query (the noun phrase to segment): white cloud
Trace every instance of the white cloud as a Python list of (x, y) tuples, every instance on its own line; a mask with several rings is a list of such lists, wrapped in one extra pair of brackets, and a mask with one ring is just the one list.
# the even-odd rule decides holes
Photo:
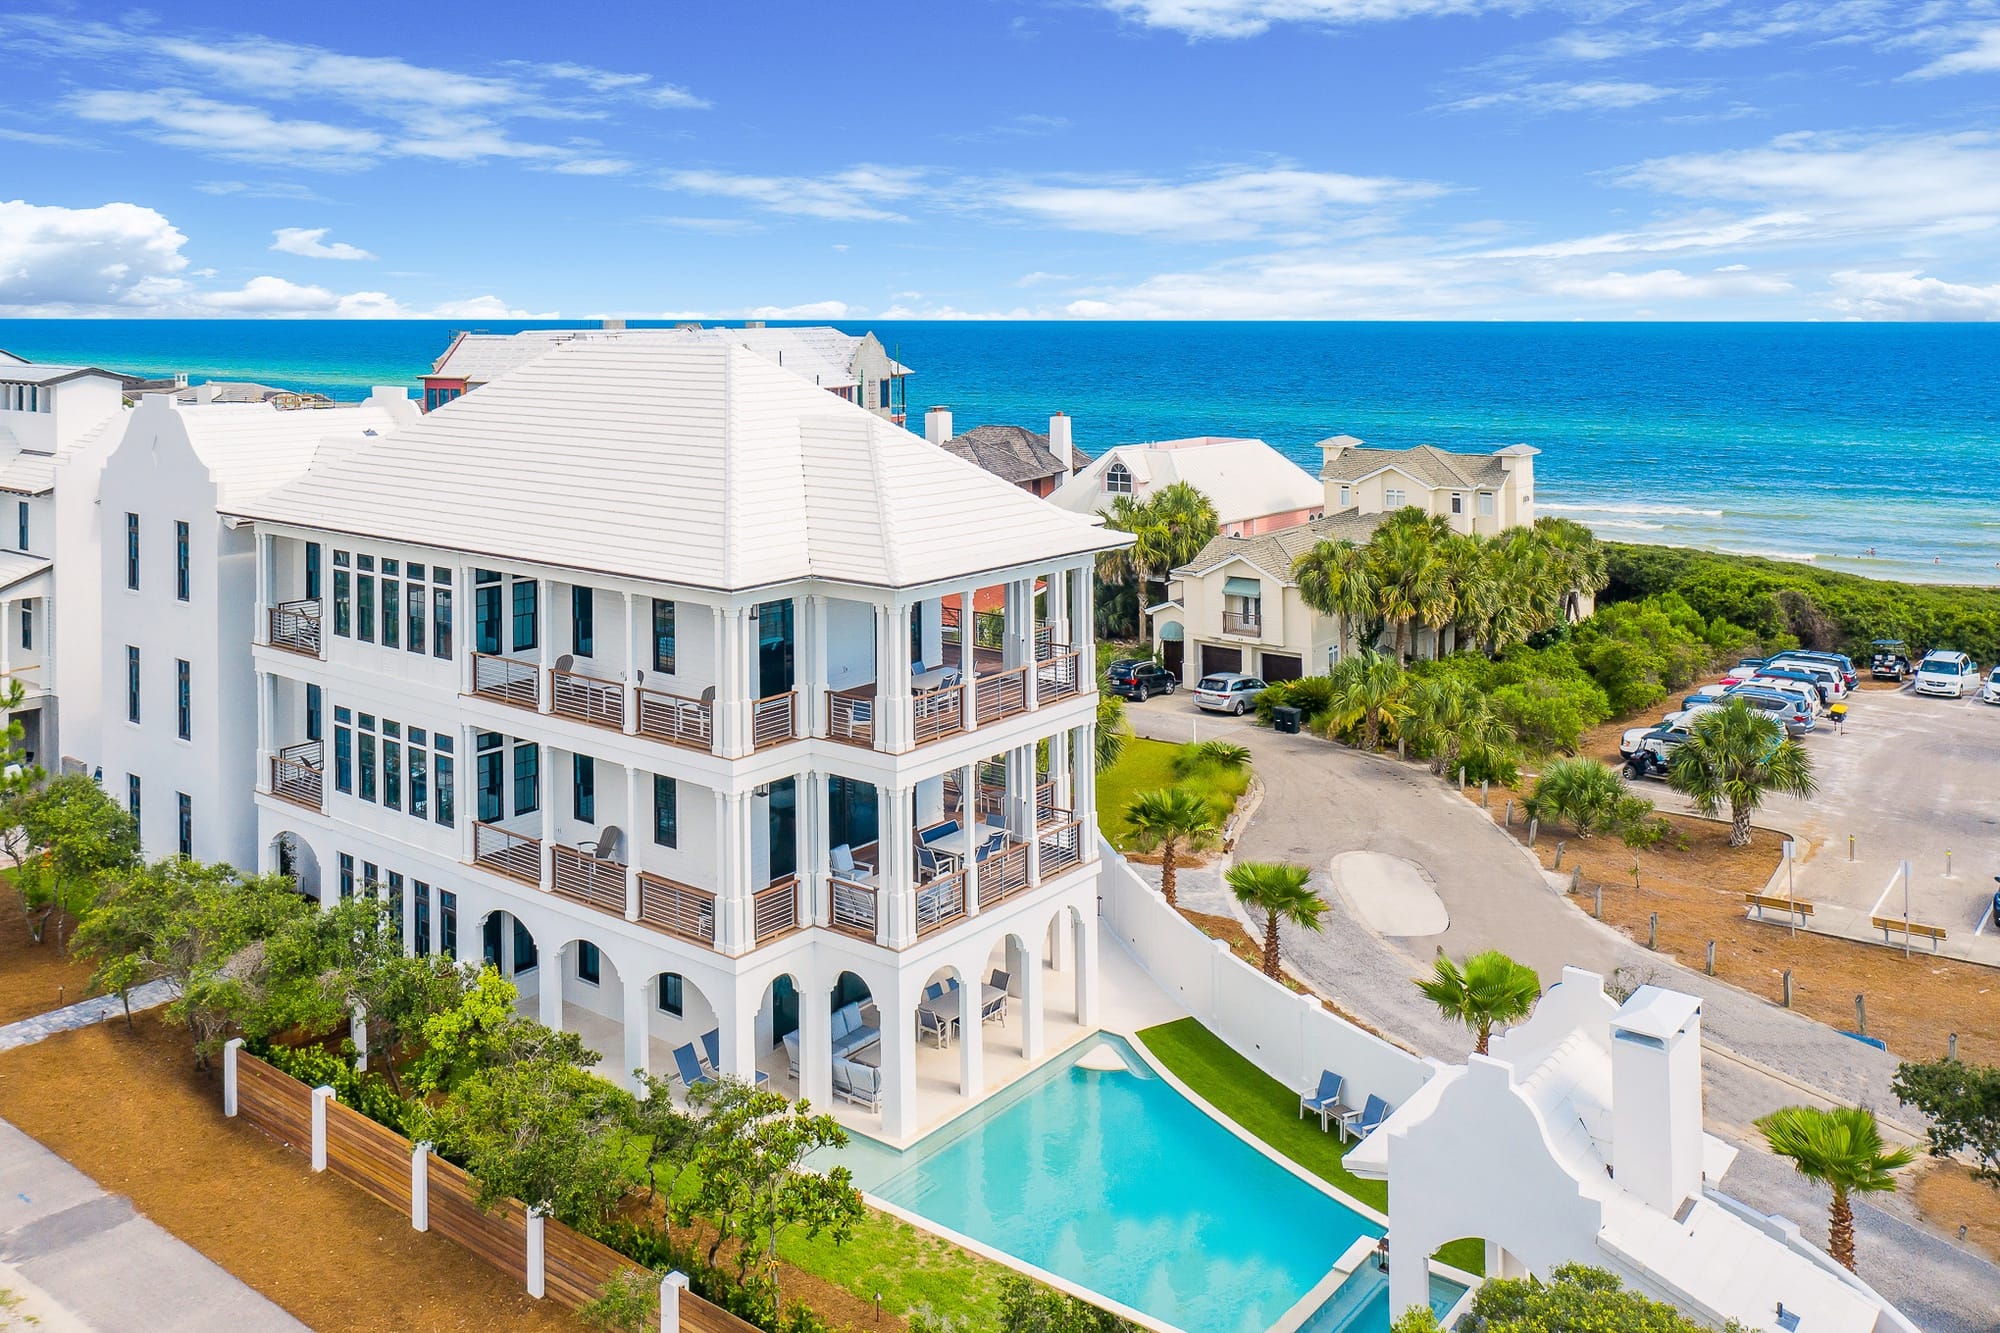
[(1169, 29), (1200, 38), (1239, 38), (1259, 35), (1277, 23), (1336, 26), (1497, 10), (1516, 11), (1531, 7), (1531, 0), (1100, 0), (1103, 5), (1115, 13), (1149, 27)]
[(1023, 320), (1048, 317), (1045, 313), (1018, 308), (1007, 311), (967, 311), (948, 305), (925, 307), (900, 304), (893, 304), (877, 313), (874, 318), (884, 320), (971, 321), (986, 322)]
[(275, 229), (271, 250), (303, 257), (336, 260), (371, 260), (376, 257), (369, 252), (344, 242), (327, 243), (323, 240), (330, 228), (292, 228)]
[(219, 196), (239, 196), (253, 198), (282, 199), (324, 204), (329, 201), (305, 186), (293, 183), (260, 181), (248, 182), (237, 180), (216, 180), (196, 183), (194, 188), (202, 193)]
[(1905, 76), (1909, 78), (1934, 78), (1969, 73), (1985, 73), (2000, 72), (2000, 24), (1975, 32), (1972, 45), (1942, 56)]
[(1076, 281), (1076, 275), (1038, 271), (1034, 271), (1017, 278), (1012, 285), (1019, 287), (1028, 287), (1053, 282)]
[(719, 235), (736, 235), (764, 231), (764, 225), (751, 219), (719, 217), (668, 215), (646, 219), (657, 225), (682, 230)]
[(794, 177), (743, 175), (711, 170), (683, 170), (669, 173), (662, 182), (669, 188), (742, 200), (778, 213), (846, 221), (907, 221), (906, 217), (886, 205), (917, 195), (924, 172), (920, 169), (860, 164), (822, 177)]
[(455, 111), (504, 106), (521, 101), (521, 90), (508, 80), (482, 77), (413, 64), (395, 57), (352, 56), (315, 47), (256, 37), (222, 45), (170, 37), (151, 44), (154, 49), (188, 68), (242, 89), (284, 98), (306, 95), (328, 96), (359, 105), (399, 105)]
[(788, 306), (776, 306), (770, 305), (755, 307), (746, 312), (746, 317), (754, 319), (802, 320), (813, 319), (840, 319), (848, 317), (853, 310), (846, 302), (835, 300), (824, 300)]
[(184, 90), (166, 89), (151, 92), (99, 90), (79, 93), (68, 99), (68, 110), (86, 120), (140, 129), (159, 142), (231, 159), (338, 167), (357, 167), (384, 147), (384, 136), (371, 130), (348, 128), (311, 120), (280, 120), (258, 107), (215, 101)]
[(1920, 271), (1870, 272), (1848, 270), (1831, 273), (1829, 306), (1843, 314), (1856, 319), (1883, 320), (1979, 321), (2000, 319), (2000, 283), (1982, 286), (1952, 283), (1922, 275)]
[(159, 294), (180, 288), (189, 262), (181, 252), (188, 239), (158, 211), (128, 203), (110, 203), (90, 208), (40, 206), (20, 200), (0, 201), (0, 310), (25, 315), (83, 307), (110, 309), (144, 304)]
[(195, 294), (185, 303), (190, 313), (255, 317), (386, 319), (403, 318), (471, 318), (504, 319), (556, 318), (553, 312), (534, 315), (489, 295), (460, 301), (446, 302), (427, 309), (413, 308), (381, 291), (364, 291), (341, 294), (319, 285), (305, 285), (269, 275), (253, 278), (239, 289)]
[(571, 62), (558, 62), (525, 67), (550, 78), (575, 81), (597, 92), (625, 92), (648, 104), (669, 109), (708, 109), (712, 103), (682, 87), (671, 84), (654, 84), (652, 74), (616, 72)]
[(1800, 236), (1812, 222), (1811, 215), (1801, 212), (1781, 212), (1738, 217), (1710, 211), (1688, 217), (1665, 220), (1637, 229), (1494, 249), (1484, 252), (1486, 258), (1498, 259), (1569, 259), (1602, 255), (1667, 253), (1681, 251), (1707, 251), (1776, 242)]
[(1445, 104), (1445, 110), (1472, 111), (1499, 108), (1515, 108), (1534, 113), (1630, 109), (1668, 98), (1691, 95), (1691, 90), (1670, 88), (1643, 82), (1605, 80), (1586, 82), (1541, 82), (1466, 97)]
[(1593, 276), (1556, 278), (1547, 284), (1547, 290), (1560, 295), (1630, 303), (1643, 303), (1667, 300), (1708, 299), (1779, 294), (1792, 290), (1792, 284), (1781, 279), (1760, 277), (1737, 265), (1708, 274), (1688, 274), (1671, 268), (1631, 274), (1611, 272)]
[(1329, 224), (1336, 216), (1385, 205), (1433, 198), (1447, 192), (1444, 187), (1427, 182), (1283, 168), (1237, 167), (1197, 179), (1177, 182), (1137, 178), (1088, 183), (1001, 183), (987, 192), (995, 203), (1035, 219), (1069, 229), (1127, 235), (1208, 240), (1237, 240), (1288, 232), (1311, 231)]

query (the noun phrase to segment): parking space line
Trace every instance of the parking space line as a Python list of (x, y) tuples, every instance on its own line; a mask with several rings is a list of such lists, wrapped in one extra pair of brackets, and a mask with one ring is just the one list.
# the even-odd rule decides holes
[(1870, 912), (1871, 916), (1880, 915), (1882, 907), (1896, 887), (1901, 877), (1900, 869), (1891, 876), (1890, 881), (1876, 901)]

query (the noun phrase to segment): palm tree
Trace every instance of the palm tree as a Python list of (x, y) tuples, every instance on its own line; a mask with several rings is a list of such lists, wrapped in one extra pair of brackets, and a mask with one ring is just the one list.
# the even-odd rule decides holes
[(1281, 921), (1318, 933), (1322, 915), (1329, 910), (1328, 903), (1307, 887), (1312, 872), (1309, 867), (1289, 863), (1245, 862), (1233, 866), (1224, 877), (1239, 902), (1250, 910), (1265, 913), (1266, 923), (1262, 970), (1267, 977), (1278, 978), (1280, 958), (1279, 927)]
[(1177, 906), (1177, 864), (1179, 852), (1213, 846), (1221, 831), (1206, 799), (1186, 787), (1173, 787), (1141, 793), (1126, 807), (1125, 820), (1131, 831), (1131, 840), (1141, 851), (1161, 853), (1161, 892), (1170, 906)]
[(1838, 1107), (1828, 1110), (1805, 1106), (1790, 1106), (1775, 1111), (1756, 1121), (1773, 1153), (1791, 1160), (1799, 1173), (1807, 1179), (1827, 1186), (1833, 1191), (1829, 1212), (1829, 1251), (1849, 1272), (1856, 1271), (1851, 1193), (1893, 1192), (1898, 1186), (1893, 1172), (1913, 1162), (1916, 1153), (1909, 1146), (1885, 1150), (1873, 1112), (1858, 1107)]
[(1588, 838), (1595, 830), (1612, 825), (1618, 814), (1619, 802), (1629, 794), (1616, 769), (1595, 759), (1573, 758), (1551, 761), (1537, 779), (1529, 805), (1534, 818), (1566, 818), (1580, 838)]
[(1751, 838), (1750, 817), (1770, 791), (1810, 798), (1817, 789), (1810, 758), (1797, 742), (1786, 737), (1780, 723), (1737, 698), (1695, 720), (1690, 737), (1675, 751), (1667, 766), (1670, 787), (1690, 797), (1705, 816), (1712, 817), (1726, 804), (1731, 818), (1730, 846), (1747, 846)]
[(1394, 653), (1399, 663), (1410, 652), (1414, 624), (1442, 624), (1436, 619), (1444, 603), (1444, 564), (1440, 551), (1444, 536), (1449, 535), (1448, 521), (1408, 507), (1390, 516), (1370, 540), (1378, 612), (1395, 627)]
[(1136, 540), (1129, 550), (1114, 553), (1100, 565), (1108, 577), (1135, 576), (1139, 608), (1139, 631), (1142, 639), (1150, 637), (1150, 617), (1145, 613), (1150, 597), (1148, 584), (1191, 560), (1218, 534), (1218, 519), (1211, 499), (1186, 482), (1177, 482), (1159, 489), (1142, 502), (1121, 494), (1104, 514), (1107, 528), (1131, 534)]
[(1486, 951), (1468, 957), (1462, 968), (1441, 953), (1436, 959), (1433, 977), (1415, 981), (1420, 991), (1445, 1017), (1459, 1022), (1476, 1032), (1475, 1052), (1487, 1055), (1493, 1024), (1518, 1022), (1528, 1016), (1541, 993), (1537, 973), (1498, 951)]
[(1506, 751), (1516, 738), (1513, 728), (1497, 715), (1488, 695), (1456, 677), (1433, 677), (1418, 682), (1409, 693), (1409, 715), (1404, 725), (1404, 733), (1418, 738), (1431, 749), (1431, 772), (1446, 776), (1456, 771), (1461, 757), (1486, 761)]
[(1331, 686), (1327, 716), (1334, 729), (1344, 731), (1356, 725), (1362, 726), (1365, 747), (1372, 752), (1379, 749), (1384, 728), (1397, 733), (1409, 712), (1407, 674), (1397, 661), (1369, 650), (1340, 662), (1330, 675)]
[(1588, 528), (1571, 520), (1543, 516), (1535, 521), (1532, 531), (1551, 556), (1559, 577), (1557, 592), (1559, 613), (1565, 621), (1580, 619), (1581, 599), (1585, 594), (1593, 597), (1609, 584), (1608, 557), (1602, 545)]
[(1296, 561), (1293, 572), (1302, 599), (1309, 609), (1338, 620), (1341, 654), (1351, 654), (1355, 626), (1370, 618), (1376, 607), (1376, 594), (1368, 549), (1349, 540), (1321, 541)]
[(1102, 773), (1117, 763), (1131, 734), (1131, 728), (1125, 714), (1124, 701), (1118, 696), (1106, 693), (1100, 695), (1096, 716), (1095, 753), (1095, 772)]

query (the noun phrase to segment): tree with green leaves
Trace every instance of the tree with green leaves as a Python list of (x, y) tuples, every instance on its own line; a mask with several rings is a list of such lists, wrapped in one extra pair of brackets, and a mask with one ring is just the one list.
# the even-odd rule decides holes
[(1344, 733), (1360, 726), (1364, 748), (1372, 752), (1379, 750), (1385, 732), (1397, 735), (1409, 712), (1409, 675), (1396, 660), (1371, 651), (1361, 652), (1338, 663), (1329, 676), (1330, 683), (1326, 717), (1329, 728)]
[(1790, 1160), (1801, 1176), (1830, 1188), (1829, 1254), (1851, 1272), (1856, 1270), (1852, 1194), (1894, 1191), (1898, 1188), (1894, 1172), (1912, 1163), (1916, 1153), (1909, 1147), (1885, 1148), (1874, 1114), (1864, 1108), (1838, 1107), (1828, 1110), (1806, 1106), (1790, 1106), (1775, 1111), (1755, 1121), (1772, 1152)]
[(1136, 585), (1139, 636), (1148, 639), (1150, 619), (1144, 611), (1150, 600), (1149, 584), (1194, 558), (1219, 530), (1213, 502), (1189, 483), (1177, 482), (1164, 487), (1143, 500), (1121, 494), (1103, 514), (1107, 529), (1133, 535), (1133, 545), (1107, 553), (1100, 561), (1100, 573), (1111, 580), (1129, 576)]
[(1476, 1034), (1475, 1052), (1486, 1056), (1494, 1024), (1518, 1022), (1528, 1017), (1540, 995), (1540, 982), (1534, 970), (1497, 951), (1486, 951), (1469, 956), (1462, 967), (1441, 953), (1435, 960), (1433, 976), (1416, 980), (1419, 991), (1446, 1017), (1471, 1029)]
[(1010, 1274), (1001, 1279), (998, 1293), (1000, 1312), (997, 1327), (1007, 1333), (1136, 1333), (1137, 1326), (1112, 1313), (1069, 1294), (1043, 1286), (1022, 1275)]
[(86, 912), (112, 877), (131, 869), (140, 859), (138, 828), (128, 811), (111, 800), (87, 774), (77, 773), (58, 776), (24, 796), (16, 809), (27, 854), (16, 870), (16, 881), (28, 909), (32, 936), (39, 942), (48, 919), (55, 921), (57, 945), (61, 945), (63, 926)]
[(1628, 792), (1617, 771), (1596, 759), (1578, 758), (1551, 761), (1537, 778), (1528, 806), (1535, 819), (1560, 819), (1568, 822), (1579, 838), (1587, 838), (1596, 832), (1615, 827)]
[(411, 1066), (412, 1084), (421, 1095), (448, 1093), (481, 1070), (504, 1059), (517, 1034), (517, 1024), (524, 1021), (515, 1010), (519, 991), (490, 964), (485, 965), (452, 1005), (432, 1015), (422, 1023), (422, 1050)]
[(623, 1268), (604, 1281), (596, 1298), (577, 1308), (576, 1317), (587, 1326), (602, 1333), (643, 1333), (657, 1326), (661, 1305), (660, 1289), (664, 1273), (638, 1268)]
[(1135, 847), (1144, 852), (1158, 851), (1161, 858), (1161, 892), (1170, 906), (1177, 906), (1177, 872), (1180, 853), (1213, 846), (1222, 833), (1207, 799), (1186, 787), (1178, 786), (1141, 793), (1127, 807), (1124, 817)]
[(1900, 1063), (1891, 1086), (1900, 1100), (1920, 1111), (1928, 1119), (1927, 1138), (1930, 1156), (1942, 1158), (1963, 1154), (1972, 1157), (1972, 1175), (2000, 1190), (2000, 1066), (1969, 1064), (1951, 1058), (1930, 1061)]
[(1786, 737), (1780, 723), (1739, 699), (1729, 699), (1720, 707), (1701, 714), (1693, 723), (1690, 735), (1668, 760), (1668, 785), (1691, 798), (1702, 814), (1712, 817), (1726, 806), (1731, 820), (1730, 846), (1739, 847), (1750, 844), (1752, 814), (1772, 792), (1810, 798), (1817, 790), (1810, 757), (1797, 741)]
[[(1625, 1288), (1616, 1274), (1574, 1263), (1557, 1266), (1546, 1278), (1488, 1278), (1476, 1294), (1460, 1327), (1487, 1333), (1708, 1333), (1709, 1326), (1683, 1315), (1676, 1308)], [(1431, 1309), (1419, 1306), (1404, 1311), (1391, 1326), (1391, 1333), (1435, 1333), (1441, 1327)], [(1748, 1333), (1733, 1319), (1724, 1325), (1724, 1333)]]
[(1263, 913), (1266, 922), (1262, 971), (1275, 980), (1280, 974), (1280, 922), (1318, 933), (1322, 917), (1330, 908), (1323, 898), (1309, 888), (1311, 868), (1290, 863), (1242, 862), (1230, 868), (1224, 878), (1239, 902), (1252, 912)]
[(1132, 733), (1122, 698), (1107, 692), (1100, 695), (1096, 711), (1095, 750), (1094, 763), (1096, 772), (1102, 773), (1117, 763)]
[(1514, 729), (1498, 716), (1489, 697), (1459, 677), (1435, 676), (1418, 681), (1408, 694), (1409, 712), (1403, 730), (1431, 753), (1431, 772), (1448, 777), (1457, 772), (1461, 758), (1476, 762), (1483, 773), (1494, 760), (1503, 759), (1515, 740)]
[(649, 1200), (664, 1195), (669, 1205), (664, 1209), (670, 1229), (675, 1216), (674, 1203), (683, 1174), (700, 1158), (715, 1127), (715, 1114), (722, 1084), (704, 1081), (687, 1090), (685, 1110), (674, 1103), (674, 1079), (647, 1072), (639, 1078), (645, 1095), (633, 1098), (625, 1107), (627, 1138), (634, 1144), (646, 1179)]
[(1351, 655), (1361, 627), (1371, 624), (1376, 614), (1377, 600), (1373, 570), (1368, 549), (1349, 540), (1321, 541), (1294, 562), (1293, 576), (1303, 602), (1311, 610), (1334, 619), (1339, 627), (1338, 641), (1343, 655)]

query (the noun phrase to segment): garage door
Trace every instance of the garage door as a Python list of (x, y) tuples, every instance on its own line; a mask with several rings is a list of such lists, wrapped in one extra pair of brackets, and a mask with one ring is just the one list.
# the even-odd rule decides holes
[(1201, 670), (1203, 675), (1222, 673), (1239, 673), (1242, 669), (1242, 650), (1235, 648), (1227, 648), (1214, 645), (1201, 645)]
[(1261, 657), (1262, 668), (1261, 677), (1268, 682), (1297, 680), (1302, 674), (1302, 659), (1297, 655), (1265, 653)]

